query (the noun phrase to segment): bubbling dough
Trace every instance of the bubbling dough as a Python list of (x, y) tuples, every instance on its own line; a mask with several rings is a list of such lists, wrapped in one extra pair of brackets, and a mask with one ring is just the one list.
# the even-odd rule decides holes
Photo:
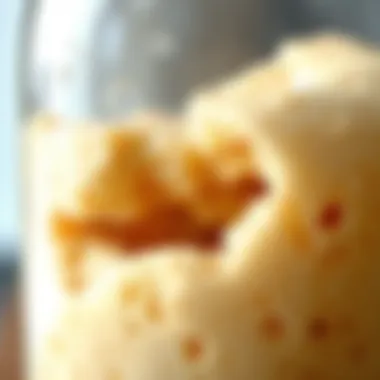
[(183, 114), (174, 119), (161, 116), (131, 119), (123, 124), (104, 126), (74, 124), (55, 118), (37, 119), (28, 138), (30, 188), (27, 269), (28, 348), (31, 378), (37, 380), (202, 380), (376, 380), (380, 378), (380, 166), (380, 51), (346, 36), (323, 34), (285, 42), (271, 57), (224, 82), (190, 98)]

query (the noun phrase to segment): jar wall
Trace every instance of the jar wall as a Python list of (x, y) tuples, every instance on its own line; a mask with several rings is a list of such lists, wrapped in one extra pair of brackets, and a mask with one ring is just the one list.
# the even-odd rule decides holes
[(380, 41), (380, 30), (377, 19), (380, 9), (380, 2), (370, 0), (256, 0), (29, 0), (25, 9), (21, 55), (21, 103), (23, 115), (28, 115), (40, 109), (47, 109), (69, 116), (106, 118), (123, 116), (131, 110), (146, 107), (177, 108), (186, 94), (201, 85), (219, 78), (262, 55), (276, 43), (288, 35), (319, 29), (336, 29), (356, 34), (371, 40)]

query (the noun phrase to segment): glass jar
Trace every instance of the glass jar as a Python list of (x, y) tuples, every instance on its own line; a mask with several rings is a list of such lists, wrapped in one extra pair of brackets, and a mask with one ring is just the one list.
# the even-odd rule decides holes
[[(187, 94), (197, 87), (220, 77), (255, 59), (273, 46), (274, 41), (287, 35), (324, 26), (353, 26), (350, 30), (363, 33), (366, 37), (376, 37), (380, 30), (362, 21), (368, 20), (369, 8), (364, 8), (364, 4), (375, 7), (374, 2), (365, 1), (350, 10), (350, 17), (342, 16), (356, 0), (330, 1), (330, 5), (324, 8), (328, 1), (278, 0), (41, 0), (28, 2), (25, 14), (21, 75), (22, 112), (25, 117), (41, 109), (73, 117), (87, 117), (105, 119), (123, 116), (130, 111), (145, 107), (176, 109)], [(34, 324), (46, 310), (35, 305), (37, 301), (47, 306), (51, 314), (46, 320), (53, 319), (55, 305), (49, 305), (43, 297), (26, 297), (35, 306)], [(344, 4), (334, 13), (325, 13), (326, 9)], [(44, 318), (35, 324), (44, 328)], [(43, 278), (49, 275), (47, 271), (37, 275)], [(30, 333), (38, 336), (37, 330)]]
[(377, 20), (380, 4), (372, 0), (269, 0), (28, 0), (26, 4), (21, 62), (22, 66), (21, 86), (23, 116), (40, 109), (48, 109), (66, 115), (107, 118), (123, 115), (129, 110), (144, 107), (175, 108), (180, 104), (184, 96), (195, 87), (220, 77), (257, 57), (273, 46), (275, 41), (288, 35), (321, 28), (338, 29), (358, 34), (368, 39), (380, 41), (380, 31)]
[(26, 14), (27, 20), (24, 33), (27, 41), (23, 60), (22, 100), (23, 113), (27, 115), (39, 109), (47, 109), (66, 115), (105, 118), (123, 115), (132, 109), (147, 107), (176, 108), (189, 91), (203, 83), (211, 81), (245, 64), (264, 52), (273, 43), (273, 39), (284, 33), (285, 25), (278, 16), (284, 17), (282, 1), (220, 0), (42, 0), (32, 1)]

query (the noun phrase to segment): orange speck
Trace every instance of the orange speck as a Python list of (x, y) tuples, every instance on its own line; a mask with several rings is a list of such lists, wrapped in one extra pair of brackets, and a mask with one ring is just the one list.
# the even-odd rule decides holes
[(314, 340), (318, 341), (326, 339), (330, 334), (331, 332), (331, 326), (327, 319), (321, 317), (317, 317), (313, 319), (312, 319), (309, 324), (307, 328), (309, 337)]
[(266, 339), (271, 341), (278, 340), (282, 338), (285, 332), (285, 328), (284, 323), (280, 317), (273, 315), (269, 316), (267, 316), (263, 318), (260, 324), (260, 330), (263, 335)]
[(343, 211), (342, 207), (339, 203), (335, 202), (334, 202), (327, 204), (323, 210), (320, 216), (319, 221), (320, 226), (324, 229), (329, 230), (338, 228), (341, 223), (343, 216)]
[(182, 350), (183, 354), (187, 360), (192, 361), (196, 361), (200, 359), (203, 353), (203, 346), (202, 342), (198, 339), (193, 337), (190, 337), (185, 340), (182, 344)]

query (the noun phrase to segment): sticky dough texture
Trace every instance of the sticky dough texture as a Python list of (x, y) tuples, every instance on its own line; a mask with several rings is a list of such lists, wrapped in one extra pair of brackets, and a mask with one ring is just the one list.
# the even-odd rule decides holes
[[(33, 128), (35, 167), (32, 177), (34, 193), (34, 222), (30, 228), (29, 283), (29, 318), (33, 379), (91, 380), (246, 380), (329, 380), (374, 380), (380, 378), (380, 235), (378, 229), (380, 206), (380, 52), (351, 39), (334, 34), (289, 41), (270, 59), (191, 99), (181, 123), (181, 132), (157, 132), (160, 127), (99, 129), (73, 128)], [(88, 261), (98, 261), (98, 272), (91, 272), (85, 290), (70, 295), (58, 279), (58, 272), (66, 270), (53, 260), (59, 251), (72, 249), (74, 241), (54, 241), (49, 237), (46, 216), (52, 210), (64, 210), (80, 218), (101, 214), (117, 219), (143, 212), (164, 197), (188, 199), (190, 207), (206, 221), (216, 218), (212, 203), (198, 202), (192, 191), (196, 187), (181, 166), (184, 161), (182, 154), (189, 146), (215, 162), (221, 176), (237, 176), (250, 170), (263, 172), (270, 182), (271, 193), (260, 202), (251, 203), (225, 231), (224, 242), (218, 255), (205, 255), (190, 247), (169, 247), (137, 259), (120, 257), (112, 246), (82, 245), (76, 250)], [(135, 182), (143, 175), (159, 176), (160, 189), (150, 197), (143, 196)], [(337, 226), (323, 225), (323, 214), (330, 204), (341, 208)], [(243, 142), (249, 151), (239, 162), (227, 157), (228, 147)]]

